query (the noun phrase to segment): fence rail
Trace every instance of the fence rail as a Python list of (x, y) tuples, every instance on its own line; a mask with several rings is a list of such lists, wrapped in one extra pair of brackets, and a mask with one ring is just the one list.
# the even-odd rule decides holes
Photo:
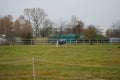
[[(39, 40), (35, 39), (29, 39), (17, 40), (13, 40), (9, 39), (5, 42), (1, 41), (3, 42), (0, 41), (0, 44), (12, 44), (17, 45), (21, 44), (19, 45), (27, 44), (31, 45), (40, 44), (55, 44), (56, 43), (56, 39), (49, 40), (47, 39), (37, 39)], [(78, 40), (70, 39), (65, 41), (67, 41), (67, 44), (87, 44), (91, 43), (98, 44), (120, 44), (120, 42), (114, 42), (107, 40), (86, 40), (82, 39), (84, 40)]]

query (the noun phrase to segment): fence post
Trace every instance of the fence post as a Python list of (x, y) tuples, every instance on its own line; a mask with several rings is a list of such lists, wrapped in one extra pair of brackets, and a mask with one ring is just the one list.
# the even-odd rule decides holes
[(98, 38), (97, 40), (97, 46), (98, 44)]
[(85, 40), (83, 39), (82, 43), (83, 41), (83, 46), (85, 44)]
[(101, 73), (101, 77), (104, 78), (104, 73), (102, 69)]
[(31, 46), (32, 44), (32, 38), (31, 40)]
[(71, 43), (71, 38), (70, 40), (70, 45)]
[(78, 42), (76, 39), (76, 46)]
[(110, 44), (112, 44), (112, 40), (111, 39)]
[(32, 61), (33, 73), (33, 80), (35, 80), (35, 70), (34, 61), (34, 57), (33, 56)]

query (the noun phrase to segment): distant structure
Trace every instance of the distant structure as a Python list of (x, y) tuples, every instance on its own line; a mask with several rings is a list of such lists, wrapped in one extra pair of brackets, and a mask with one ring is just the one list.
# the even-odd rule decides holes
[(119, 35), (120, 31), (118, 30), (109, 29), (110, 31), (110, 35), (109, 42), (112, 43), (120, 43), (120, 33)]
[(0, 35), (0, 44), (5, 44), (6, 42), (6, 37), (5, 39), (6, 35)]
[(120, 43), (120, 38), (110, 37), (109, 39), (110, 43)]
[(54, 35), (51, 35), (49, 39), (49, 43), (56, 43), (57, 40), (62, 40), (60, 39), (64, 40), (63, 39), (67, 41), (67, 43), (71, 43), (69, 42), (74, 43), (75, 43), (75, 34), (59, 34), (61, 35), (57, 34), (52, 34)]

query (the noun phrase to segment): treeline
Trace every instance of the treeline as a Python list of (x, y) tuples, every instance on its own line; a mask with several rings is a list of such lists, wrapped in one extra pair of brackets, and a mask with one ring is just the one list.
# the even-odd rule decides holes
[(13, 21), (13, 17), (10, 15), (7, 16), (1, 17), (0, 20), (0, 32), (1, 36), (4, 35), (6, 35), (4, 36), (8, 39), (12, 39), (16, 37), (27, 38), (32, 38), (32, 28), (30, 24), (27, 20), (25, 20), (23, 16), (19, 16), (21, 17), (14, 22)]
[(37, 8), (33, 8), (27, 9), (29, 8), (25, 9), (24, 10), (24, 15), (20, 15), (20, 17), (14, 21), (13, 22), (13, 17), (10, 15), (5, 16), (1, 17), (0, 18), (0, 36), (5, 35), (6, 38), (9, 39), (15, 39), (13, 38), (18, 37), (24, 39), (29, 39), (39, 37), (50, 37), (50, 35), (55, 34), (74, 34), (76, 35), (76, 39), (84, 39), (82, 38), (89, 39), (98, 39), (109, 38), (110, 36), (115, 37), (120, 37), (120, 23), (118, 20), (117, 23), (113, 24), (112, 28), (108, 30), (106, 30), (105, 35), (104, 37), (102, 32), (101, 34), (101, 30), (100, 27), (93, 25), (89, 25), (86, 27), (83, 21), (79, 20), (77, 16), (72, 16), (70, 20), (68, 21), (70, 22), (61, 20), (60, 22), (56, 23), (48, 19), (47, 15), (43, 9)]

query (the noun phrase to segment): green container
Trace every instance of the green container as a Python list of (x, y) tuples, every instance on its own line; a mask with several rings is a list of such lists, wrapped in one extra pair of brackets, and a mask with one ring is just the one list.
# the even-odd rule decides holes
[(54, 35), (56, 34), (52, 35), (51, 35), (49, 39), (49, 43), (56, 43), (56, 41), (62, 39), (66, 39), (67, 43), (71, 43), (69, 42), (74, 43), (75, 43), (75, 34), (59, 34), (61, 35), (58, 34)]

